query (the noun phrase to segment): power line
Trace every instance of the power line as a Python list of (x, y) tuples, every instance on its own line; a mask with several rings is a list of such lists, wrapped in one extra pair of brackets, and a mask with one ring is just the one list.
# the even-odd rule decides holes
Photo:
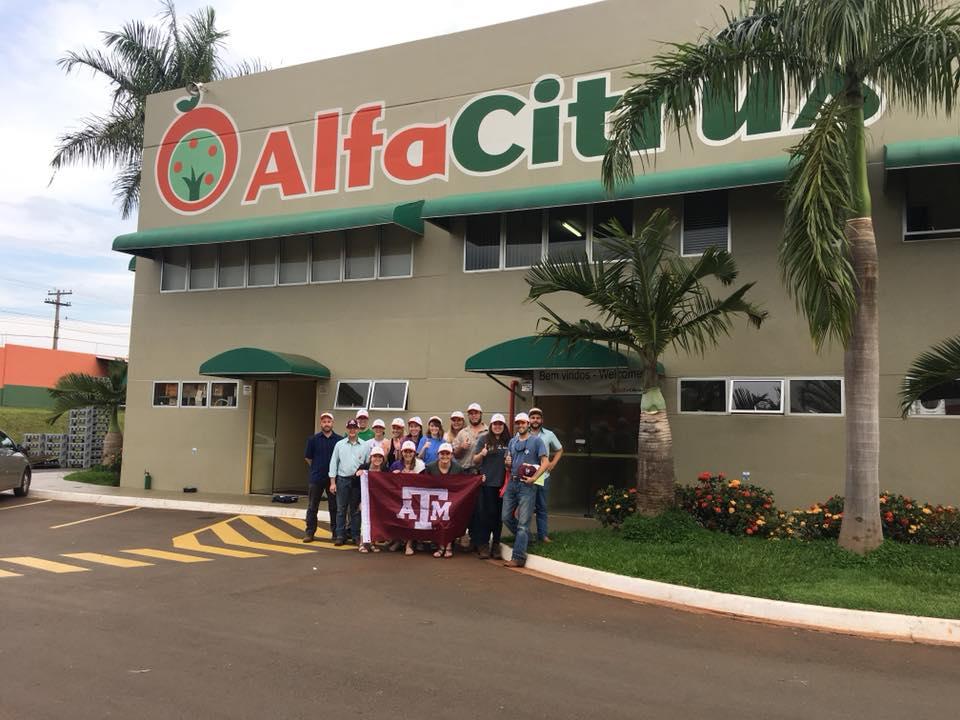
[[(83, 340), (75, 338), (65, 338), (63, 339), (69, 342), (76, 342), (97, 345), (105, 345), (113, 347), (128, 347), (127, 344), (105, 342), (101, 342), (90, 340)], [(52, 335), (45, 335), (27, 334), (0, 332), (0, 337), (32, 338), (45, 339), (51, 339)]]

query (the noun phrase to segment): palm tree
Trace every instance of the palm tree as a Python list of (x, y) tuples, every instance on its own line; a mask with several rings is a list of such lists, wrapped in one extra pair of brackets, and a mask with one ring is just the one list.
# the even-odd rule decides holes
[(608, 188), (633, 177), (632, 145), (647, 113), (662, 108), (667, 123), (677, 130), (690, 128), (704, 87), (732, 98), (747, 78), (760, 77), (772, 84), (773, 96), (790, 98), (797, 104), (819, 78), (833, 78), (841, 88), (825, 101), (807, 134), (789, 151), (792, 159), (785, 185), (785, 229), (779, 257), (784, 281), (807, 320), (817, 350), (830, 338), (845, 347), (844, 370), (847, 402), (845, 504), (839, 544), (863, 554), (883, 542), (879, 511), (879, 428), (878, 265), (867, 173), (864, 101), (868, 81), (893, 104), (918, 113), (953, 110), (958, 86), (957, 64), (960, 59), (960, 7), (937, 0), (744, 0), (738, 12), (725, 12), (725, 22), (717, 31), (705, 33), (695, 42), (673, 44), (652, 59), (649, 70), (629, 75), (636, 83), (620, 99), (612, 120), (611, 139), (601, 170)]
[(103, 456), (103, 465), (109, 465), (118, 459), (122, 451), (123, 440), (118, 418), (119, 410), (125, 403), (128, 363), (119, 360), (109, 362), (106, 376), (100, 377), (82, 373), (69, 373), (59, 378), (54, 388), (48, 390), (54, 401), (53, 413), (46, 420), (51, 425), (70, 410), (91, 407), (106, 410), (109, 415), (109, 427), (104, 439)]
[(54, 173), (66, 165), (87, 164), (98, 166), (116, 166), (118, 170), (113, 185), (115, 199), (120, 203), (122, 218), (128, 218), (139, 204), (145, 107), (147, 95), (182, 88), (191, 82), (206, 82), (264, 70), (258, 61), (245, 61), (234, 67), (226, 67), (220, 57), (228, 33), (215, 28), (215, 13), (211, 6), (198, 10), (183, 23), (178, 22), (173, 0), (162, 0), (161, 27), (131, 20), (118, 31), (103, 32), (105, 51), (83, 48), (78, 52), (69, 52), (57, 63), (66, 73), (85, 68), (108, 79), (112, 88), (111, 111), (105, 115), (92, 115), (83, 119), (81, 128), (63, 133), (58, 140), (58, 149), (51, 163)]
[(960, 336), (945, 339), (917, 357), (909, 369), (902, 383), (900, 392), (902, 417), (906, 417), (913, 403), (919, 400), (938, 399), (945, 397), (957, 397), (960, 393)]
[[(597, 239), (607, 251), (608, 260), (591, 263), (582, 257), (568, 256), (544, 260), (528, 270), (525, 279), (529, 287), (528, 299), (536, 301), (548, 315), (540, 320), (540, 335), (553, 338), (560, 344), (594, 340), (637, 355), (644, 366), (638, 448), (637, 481), (638, 509), (647, 514), (657, 514), (674, 504), (674, 465), (671, 432), (664, 399), (658, 384), (657, 363), (667, 348), (701, 354), (730, 332), (734, 316), (743, 315), (757, 328), (768, 314), (744, 298), (754, 283), (745, 284), (722, 299), (713, 296), (706, 284), (712, 278), (729, 287), (738, 275), (734, 258), (728, 251), (710, 247), (693, 264), (679, 257), (669, 243), (675, 223), (667, 210), (658, 210), (631, 236), (615, 220), (603, 227), (610, 236)], [(569, 292), (579, 295), (599, 314), (599, 319), (568, 322), (539, 300), (545, 295), (557, 292)]]

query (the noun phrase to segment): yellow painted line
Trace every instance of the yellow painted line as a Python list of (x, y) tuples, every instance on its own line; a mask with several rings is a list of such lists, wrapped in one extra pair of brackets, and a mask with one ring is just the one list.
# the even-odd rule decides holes
[(315, 551), (301, 547), (290, 547), (268, 543), (255, 542), (247, 539), (225, 521), (210, 528), (225, 544), (238, 546), (262, 550), (274, 551), (289, 554), (308, 554)]
[(167, 551), (147, 548), (133, 549), (123, 550), (122, 552), (133, 554), (141, 556), (183, 563), (193, 563), (206, 562), (211, 560), (210, 558), (200, 557)]
[(173, 546), (182, 550), (188, 550), (239, 558), (249, 558), (264, 557), (263, 554), (253, 552), (203, 544), (194, 532), (173, 538)]
[(124, 568), (143, 567), (154, 565), (152, 563), (107, 555), (98, 553), (85, 552), (79, 553), (67, 553), (61, 554), (65, 557), (106, 565)]
[(13, 572), (0, 569), (0, 578), (9, 577), (21, 577), (22, 575), (18, 573)]
[[(286, 523), (303, 532), (306, 530), (306, 524), (304, 520), (283, 517), (278, 519)], [(315, 537), (326, 538), (331, 538), (332, 536), (331, 532), (318, 527), (315, 533)]]
[(289, 543), (302, 543), (302, 538), (293, 536), (258, 516), (245, 516), (239, 517), (243, 522), (266, 536), (271, 540)]
[(139, 507), (133, 507), (93, 517), (70, 522), (49, 527), (51, 529), (58, 529), (92, 521), (134, 511), (140, 509)]
[(8, 557), (0, 558), (0, 562), (11, 563), (31, 568), (59, 574), (65, 573), (82, 572), (90, 571), (88, 568), (52, 561), (34, 557), (24, 556), (20, 557)]
[(42, 500), (14, 505), (0, 508), (0, 511), (9, 510), (32, 506), (40, 504), (48, 503), (54, 501), (51, 499)]

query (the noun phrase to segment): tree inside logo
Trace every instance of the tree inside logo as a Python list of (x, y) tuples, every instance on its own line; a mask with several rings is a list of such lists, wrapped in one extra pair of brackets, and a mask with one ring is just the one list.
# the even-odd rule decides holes
[(221, 108), (211, 105), (198, 105), (194, 98), (188, 103), (181, 102), (176, 105), (179, 114), (164, 133), (157, 155), (155, 173), (158, 192), (168, 207), (182, 214), (193, 214), (205, 211), (223, 197), (234, 179), (239, 158), (239, 144), (237, 128), (231, 117)]

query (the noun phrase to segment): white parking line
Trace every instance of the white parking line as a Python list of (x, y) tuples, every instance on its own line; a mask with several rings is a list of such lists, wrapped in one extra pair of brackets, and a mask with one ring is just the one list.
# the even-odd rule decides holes
[(129, 512), (140, 509), (138, 506), (106, 514), (70, 522), (50, 527), (50, 529), (57, 529), (74, 525), (88, 522), (113, 516)]
[(27, 507), (39, 504), (48, 503), (54, 501), (51, 499), (46, 499), (33, 502), (23, 503), (6, 507), (0, 507), (0, 511), (9, 510), (25, 507)]

